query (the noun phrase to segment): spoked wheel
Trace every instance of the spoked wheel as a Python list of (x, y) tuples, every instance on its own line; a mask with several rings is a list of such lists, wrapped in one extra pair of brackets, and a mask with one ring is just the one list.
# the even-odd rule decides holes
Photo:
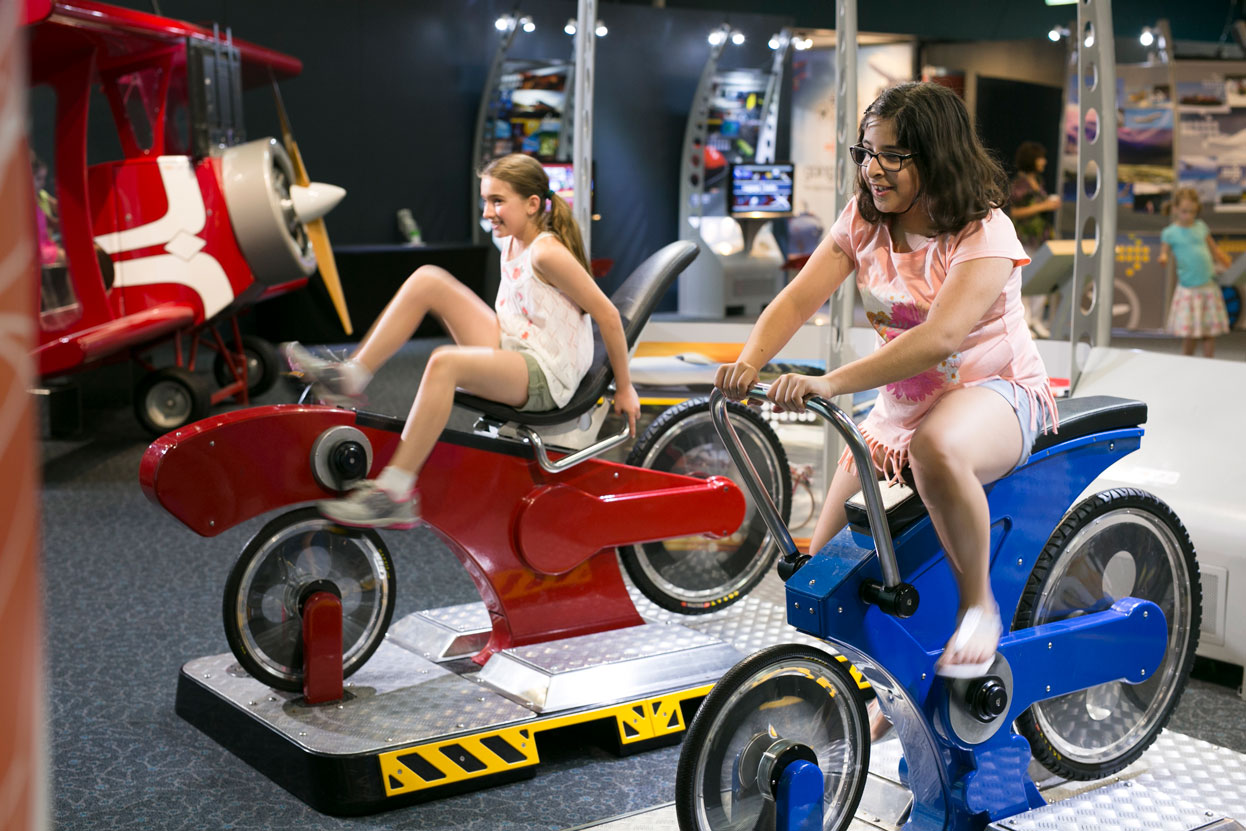
[(300, 692), (303, 680), (302, 607), (309, 593), (331, 583), (340, 593), (342, 607), (343, 677), (349, 676), (367, 661), (380, 644), (393, 615), (395, 587), (390, 555), (376, 532), (369, 529), (345, 529), (320, 516), (314, 508), (302, 508), (273, 519), (247, 544), (227, 580), (223, 600), (224, 627), (229, 646), (243, 668), (260, 682), (277, 689)]
[(1187, 531), (1172, 510), (1154, 495), (1134, 489), (1113, 489), (1085, 499), (1062, 521), (1041, 553), (1018, 606), (1013, 629), (1025, 628), (1107, 609), (1119, 598), (1134, 597), (1156, 603), (1166, 616), (1168, 635), (1166, 657), (1151, 679), (1136, 686), (1117, 681), (1037, 703), (1017, 718), (1018, 731), (1027, 738), (1037, 759), (1052, 772), (1070, 780), (1102, 779), (1130, 764), (1155, 740), (1176, 706), (1193, 664), (1201, 618), (1201, 590), (1194, 550)]
[(203, 418), (208, 414), (211, 403), (211, 394), (205, 379), (180, 367), (168, 367), (146, 374), (135, 387), (133, 402), (135, 415), (140, 424), (153, 436), (159, 436)]
[(774, 801), (763, 793), (769, 786), (766, 780), (764, 752), (780, 741), (796, 742), (812, 749), (824, 778), (824, 831), (842, 831), (851, 822), (868, 776), (870, 743), (867, 711), (846, 665), (823, 652), (806, 646), (787, 644), (764, 649), (733, 667), (711, 690), (689, 727), (677, 768), (676, 807), (680, 831), (752, 831), (773, 826)]
[[(271, 389), (279, 377), (281, 364), (275, 347), (268, 340), (248, 335), (241, 338), (242, 354), (237, 354), (230, 350), (230, 358), (236, 362), (240, 360), (245, 361), (248, 393), (253, 396), (261, 395)], [(218, 352), (213, 365), (214, 376), (218, 385), (223, 387), (234, 382), (234, 377), (224, 355)]]
[[(707, 398), (694, 398), (666, 411), (655, 420), (636, 443), (627, 459), (627, 464), (649, 469), (706, 478), (718, 474), (739, 483), (747, 501), (744, 523), (731, 537), (715, 540), (698, 535), (619, 549), (621, 559), (631, 579), (654, 603), (666, 609), (687, 614), (710, 613), (740, 598), (760, 582), (779, 554), (779, 547), (768, 531), (726, 449), (713, 427)], [(786, 523), (790, 517), (792, 486), (786, 453), (777, 436), (761, 416), (743, 404), (728, 402), (728, 416), (762, 480)]]

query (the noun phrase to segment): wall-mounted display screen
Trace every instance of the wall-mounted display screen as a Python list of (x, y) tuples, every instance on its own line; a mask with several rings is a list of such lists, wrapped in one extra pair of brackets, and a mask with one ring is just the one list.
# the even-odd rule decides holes
[(735, 164), (731, 166), (730, 179), (731, 183), (729, 209), (730, 215), (737, 218), (777, 218), (793, 216), (794, 181), (795, 175), (794, 164), (790, 162)]

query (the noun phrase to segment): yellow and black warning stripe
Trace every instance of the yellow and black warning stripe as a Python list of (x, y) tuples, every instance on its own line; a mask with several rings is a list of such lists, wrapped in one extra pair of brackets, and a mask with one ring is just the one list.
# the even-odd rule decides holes
[(403, 795), (503, 773), (540, 764), (536, 738), (539, 733), (564, 727), (614, 718), (621, 746), (633, 745), (681, 732), (686, 729), (681, 704), (686, 701), (705, 697), (713, 685), (706, 684), (645, 699), (531, 721), (406, 747), (380, 754), (378, 759), (386, 797)]

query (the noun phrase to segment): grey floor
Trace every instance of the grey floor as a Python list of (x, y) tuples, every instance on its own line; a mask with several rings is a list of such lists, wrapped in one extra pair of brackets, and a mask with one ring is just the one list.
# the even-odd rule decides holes
[[(144, 498), (137, 481), (138, 464), (149, 441), (129, 414), (127, 371), (112, 368), (84, 378), (85, 425), (79, 436), (43, 441), (43, 515), (48, 685), (55, 822), (60, 829), (318, 829), (359, 828), (505, 830), (565, 829), (672, 801), (678, 747), (621, 758), (592, 746), (542, 747), (543, 765), (535, 779), (347, 821), (318, 814), (205, 737), (173, 713), (178, 668), (189, 659), (227, 651), (221, 625), (221, 591), (232, 562), (260, 521), (207, 540), (196, 536)], [(398, 617), (422, 608), (476, 600), (475, 590), (452, 555), (425, 530), (386, 534), (394, 556), (398, 582)], [(1207, 668), (1207, 680), (1192, 681), (1169, 727), (1180, 732), (1246, 753), (1246, 705), (1236, 691), (1241, 675)], [(384, 369), (371, 389), (370, 409), (403, 415), (432, 342), (415, 342)], [(1246, 334), (1222, 339), (1221, 358), (1241, 361), (1246, 354)], [(1176, 343), (1148, 338), (1122, 344), (1168, 350)], [(292, 392), (279, 385), (261, 404), (292, 400)]]

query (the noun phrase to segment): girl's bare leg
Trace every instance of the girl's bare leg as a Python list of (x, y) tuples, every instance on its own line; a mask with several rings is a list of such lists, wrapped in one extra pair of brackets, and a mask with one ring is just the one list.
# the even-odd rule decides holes
[[(992, 390), (969, 386), (946, 393), (925, 418), (914, 435), (910, 447), (911, 470), (938, 534), (956, 574), (962, 615), (972, 607), (980, 607), (998, 614), (990, 584), (989, 563), (989, 508), (983, 486), (1007, 474), (1022, 455), (1022, 433), (1014, 410), (1002, 396)], [(940, 661), (944, 664), (974, 664), (989, 659), (998, 645), (998, 633), (993, 640), (979, 637), (959, 650), (948, 647)]]
[(526, 362), (520, 353), (492, 348), (465, 346), (443, 346), (434, 350), (427, 365), (403, 432), (400, 444), (388, 464), (392, 467), (417, 474), (431, 452), (449, 418), (456, 388), (513, 407), (521, 406), (527, 400), (529, 376)]
[(1208, 337), (1203, 339), (1202, 343), (1203, 345), (1203, 353), (1204, 357), (1213, 358), (1215, 350), (1215, 337)]
[(810, 542), (808, 553), (811, 555), (816, 553), (848, 523), (844, 506), (845, 501), (860, 489), (859, 476), (854, 472), (850, 472), (837, 466), (835, 470)]
[[(845, 527), (847, 520), (844, 502), (860, 489), (860, 480), (858, 474), (836, 466), (821, 512), (810, 541), (809, 554), (814, 554)], [(876, 741), (890, 730), (891, 724), (876, 702), (871, 700), (869, 710), (871, 740)]]
[(1191, 356), (1194, 354), (1196, 343), (1194, 337), (1184, 337), (1182, 345), (1182, 354), (1186, 356)]
[(499, 330), (495, 312), (470, 289), (442, 268), (425, 265), (411, 274), (383, 311), (351, 357), (373, 373), (408, 341), (428, 313), (441, 321), (455, 342), (460, 345), (496, 348), (499, 344)]

